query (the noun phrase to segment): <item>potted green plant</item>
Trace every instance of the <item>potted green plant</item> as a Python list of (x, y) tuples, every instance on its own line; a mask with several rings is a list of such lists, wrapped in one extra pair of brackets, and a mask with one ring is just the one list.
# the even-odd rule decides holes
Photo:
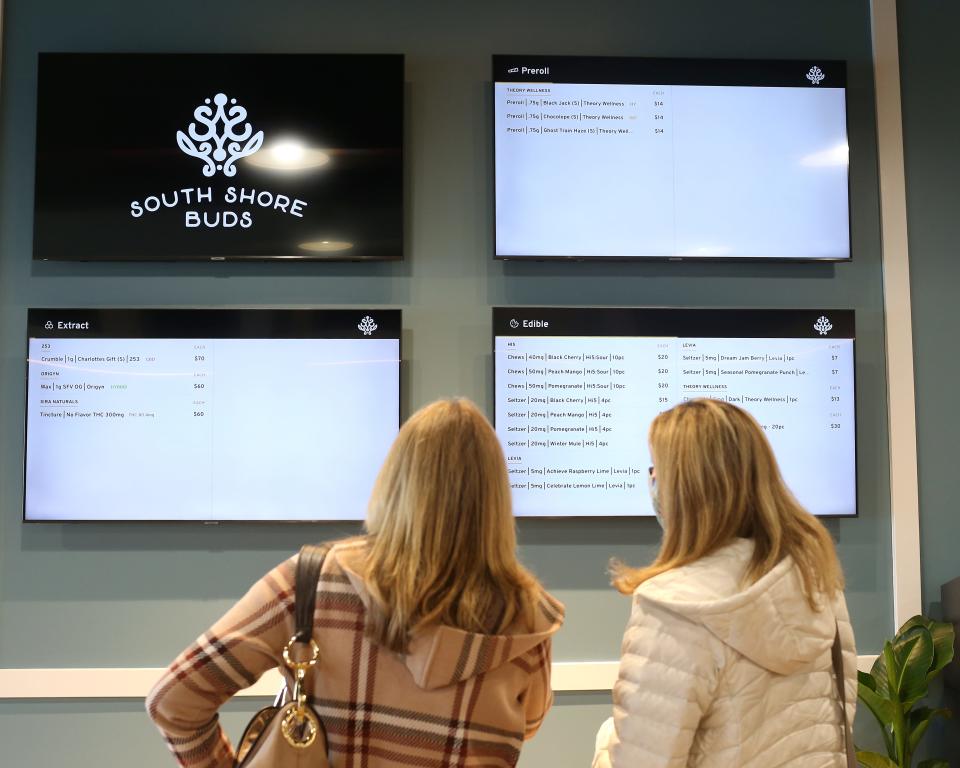
[[(859, 764), (868, 768), (912, 768), (914, 755), (933, 718), (952, 716), (948, 709), (916, 706), (927, 695), (929, 684), (954, 657), (954, 630), (951, 624), (916, 616), (906, 622), (892, 639), (886, 642), (870, 673), (858, 672), (858, 697), (872, 713), (880, 725), (887, 754), (857, 750)], [(929, 759), (921, 762), (917, 768), (950, 768), (947, 760)]]

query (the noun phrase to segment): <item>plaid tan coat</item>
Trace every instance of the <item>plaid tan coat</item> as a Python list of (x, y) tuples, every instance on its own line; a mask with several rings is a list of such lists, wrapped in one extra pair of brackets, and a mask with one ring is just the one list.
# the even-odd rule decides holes
[[(387, 766), (498, 768), (516, 765), (523, 741), (535, 733), (552, 703), (550, 680), (551, 638), (563, 622), (563, 605), (543, 592), (534, 629), (493, 636), (473, 634), (445, 626), (436, 626), (415, 636), (405, 657), (387, 651), (364, 637), (366, 588), (352, 565), (362, 554), (363, 541), (337, 544), (326, 556), (318, 586), (313, 637), (320, 647), (320, 662), (311, 679), (314, 706), (327, 729), (333, 768), (380, 768)], [(147, 709), (180, 765), (192, 768), (226, 768), (234, 763), (233, 747), (218, 723), (217, 710), (237, 692), (253, 684), (263, 673), (280, 665), (282, 650), (294, 632), (294, 557), (271, 571), (211, 628), (175, 660), (148, 697)]]

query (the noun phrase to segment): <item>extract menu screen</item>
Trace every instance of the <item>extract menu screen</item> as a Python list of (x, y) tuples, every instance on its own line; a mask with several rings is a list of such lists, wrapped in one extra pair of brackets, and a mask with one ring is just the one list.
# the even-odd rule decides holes
[(844, 62), (692, 60), (530, 56), (496, 56), (493, 63), (497, 258), (692, 258), (842, 260), (850, 257), (845, 69)]
[(363, 519), (373, 480), (399, 428), (400, 311), (394, 310), (109, 310), (30, 309), (29, 320), (24, 518), (28, 521), (289, 521)]
[(705, 397), (728, 401), (748, 410), (762, 426), (774, 450), (787, 485), (805, 508), (819, 516), (853, 516), (857, 512), (853, 312), (848, 310), (725, 310), (496, 308), (494, 314), (496, 428), (508, 461), (515, 513), (521, 516), (653, 516), (646, 478), (651, 461), (647, 439), (650, 424), (660, 412), (689, 399)]

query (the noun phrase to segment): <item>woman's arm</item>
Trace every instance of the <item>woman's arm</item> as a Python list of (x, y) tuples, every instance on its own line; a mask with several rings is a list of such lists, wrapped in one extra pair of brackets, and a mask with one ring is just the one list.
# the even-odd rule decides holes
[(219, 725), (217, 712), (224, 703), (239, 691), (254, 684), (264, 672), (278, 665), (283, 648), (293, 633), (294, 577), (295, 557), (277, 567), (253, 586), (245, 596), (191, 646), (178, 656), (147, 697), (147, 712), (163, 734), (170, 749), (181, 766), (192, 768), (228, 768), (233, 765), (234, 756), (233, 747)]
[(686, 768), (690, 751), (701, 719), (709, 708), (718, 684), (722, 647), (703, 626), (655, 605), (647, 604), (637, 595), (623, 643), (619, 675), (613, 691), (614, 717), (601, 731), (594, 763), (597, 768)]
[(529, 652), (524, 658), (530, 663), (533, 668), (531, 672), (531, 684), (524, 694), (525, 724), (525, 740), (531, 739), (539, 729), (553, 703), (553, 695), (551, 681), (552, 655), (552, 645), (551, 640), (547, 639)]
[(851, 729), (855, 718), (858, 696), (858, 678), (857, 673), (858, 663), (854, 632), (850, 619), (844, 595), (840, 592), (835, 601), (834, 607), (841, 644), (845, 683), (845, 692), (847, 716)]

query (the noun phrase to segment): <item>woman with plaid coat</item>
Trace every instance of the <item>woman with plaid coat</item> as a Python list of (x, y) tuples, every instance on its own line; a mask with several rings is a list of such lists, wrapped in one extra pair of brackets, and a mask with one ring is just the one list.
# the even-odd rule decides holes
[[(524, 740), (533, 736), (552, 703), (550, 680), (551, 637), (562, 624), (564, 610), (517, 561), (508, 477), (500, 445), (489, 423), (470, 401), (448, 399), (422, 409), (404, 425), (378, 477), (367, 514), (366, 535), (333, 544), (325, 556), (317, 588), (313, 638), (320, 648), (319, 663), (312, 675), (312, 703), (328, 733), (330, 764), (336, 768), (378, 768), (389, 766), (506, 768), (516, 764)], [(233, 746), (218, 724), (217, 711), (229, 698), (281, 663), (282, 650), (294, 633), (294, 558), (265, 575), (229, 612), (176, 659), (148, 697), (147, 708), (180, 765), (190, 768), (229, 768), (235, 761)]]

